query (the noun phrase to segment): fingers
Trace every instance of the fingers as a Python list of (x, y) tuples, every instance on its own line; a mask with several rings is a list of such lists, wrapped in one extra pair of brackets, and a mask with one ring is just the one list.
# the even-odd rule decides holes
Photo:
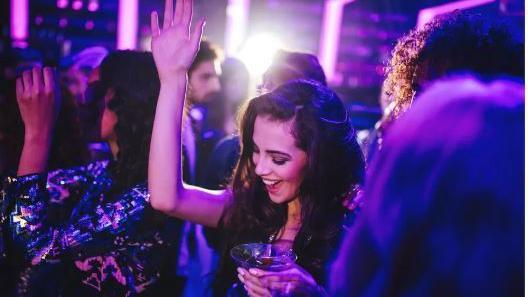
[[(193, 4), (192, 0), (183, 0), (183, 11), (181, 19), (182, 24), (186, 25), (190, 25), (192, 17), (193, 9)], [(182, 2), (182, 0), (178, 1), (181, 2)]]
[(202, 35), (205, 24), (205, 18), (202, 17), (197, 24), (196, 23), (191, 36), (191, 41), (194, 46), (195, 46), (196, 50), (198, 50)]
[(163, 25), (163, 29), (168, 29), (173, 23), (173, 0), (165, 0), (165, 7)]
[(250, 297), (270, 297), (272, 296), (270, 292), (266, 291), (264, 292), (256, 291), (250, 287), (246, 286), (244, 286), (244, 287), (248, 293)]
[(237, 268), (238, 273), (238, 277), (242, 283), (243, 283), (245, 288), (251, 296), (270, 296), (270, 294), (268, 290), (261, 284), (257, 276), (253, 275), (246, 270), (242, 268)]
[(251, 296), (265, 296), (267, 297), (272, 295), (268, 289), (261, 286), (255, 284), (251, 282), (245, 282), (244, 285), (244, 287), (248, 292)]
[(174, 12), (174, 24), (180, 24), (182, 23), (184, 8), (183, 9), (184, 4), (184, 0), (176, 0), (176, 8)]
[(155, 10), (151, 14), (151, 31), (152, 37), (156, 37), (160, 35), (161, 31), (160, 33), (159, 23), (158, 14)]
[(22, 78), (24, 90), (30, 90), (32, 87), (32, 81), (31, 72), (29, 71), (24, 71), (22, 74)]
[(269, 274), (273, 274), (273, 272), (263, 270), (255, 268), (250, 268), (249, 271), (252, 275), (257, 276), (261, 276)]
[(17, 78), (16, 81), (16, 94), (17, 98), (19, 101), (23, 99), (24, 97), (24, 88), (22, 78)]
[(44, 91), (48, 94), (55, 91), (56, 87), (56, 84), (53, 69), (49, 67), (45, 67), (43, 70), (43, 83)]
[(44, 88), (44, 84), (42, 76), (42, 69), (39, 67), (34, 67), (31, 72), (32, 74), (32, 81), (33, 85), (32, 86), (32, 90), (34, 93), (35, 94), (39, 94)]

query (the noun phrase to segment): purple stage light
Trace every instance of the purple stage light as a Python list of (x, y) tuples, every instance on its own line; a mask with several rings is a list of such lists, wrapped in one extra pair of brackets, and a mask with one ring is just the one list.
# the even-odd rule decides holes
[(35, 25), (40, 26), (43, 22), (43, 17), (40, 15), (39, 15), (35, 17)]
[(342, 19), (342, 15), (344, 6), (354, 1), (355, 0), (326, 0), (324, 4), (324, 9), (322, 29), (319, 50), (319, 59), (327, 77), (327, 80), (331, 83), (338, 83), (338, 77), (335, 72), (339, 42)]
[(29, 14), (28, 0), (11, 0), (11, 18), (10, 23), (11, 27), (10, 31), (11, 37), (15, 42), (19, 42), (20, 47), (24, 47), (24, 44), (20, 43), (26, 40), (28, 36), (29, 18), (28, 16)]
[(99, 4), (97, 0), (93, 1), (94, 0), (90, 1), (89, 0), (88, 6), (88, 10), (92, 12), (94, 12), (98, 10), (99, 8)]
[(138, 0), (120, 0), (119, 3), (118, 18), (117, 41), (117, 49), (123, 50), (124, 49), (135, 49), (137, 41), (138, 15)]
[(68, 3), (69, 5), (68, 0), (57, 0), (57, 7), (61, 9), (65, 9), (68, 5)]
[(83, 6), (83, 2), (79, 0), (75, 0), (72, 4), (73, 11), (74, 10), (81, 10)]
[(86, 22), (85, 25), (85, 29), (91, 31), (89, 30), (93, 30), (95, 26), (94, 22), (91, 20), (90, 20)]
[(59, 26), (60, 28), (64, 28), (68, 25), (68, 21), (67, 18), (60, 18), (59, 21)]

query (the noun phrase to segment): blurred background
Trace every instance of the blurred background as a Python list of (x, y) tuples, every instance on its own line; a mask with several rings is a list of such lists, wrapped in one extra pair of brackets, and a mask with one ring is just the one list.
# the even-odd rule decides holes
[[(457, 8), (499, 16), (506, 16), (520, 27), (524, 29), (524, 0), (473, 0), (457, 1), (433, 0), (195, 0), (195, 18), (206, 17), (205, 37), (222, 49), (224, 57), (237, 57), (246, 64), (251, 73), (253, 86), (257, 84), (276, 50), (280, 48), (310, 52), (318, 56), (325, 71), (330, 85), (339, 93), (355, 116), (356, 126), (363, 128), (371, 127), (379, 117), (378, 99), (384, 72), (384, 66), (397, 39), (412, 28), (421, 25), (435, 15)], [(117, 49), (150, 50), (150, 14), (152, 10), (162, 11), (164, 0), (5, 0), (0, 3), (0, 26), (1, 32), (0, 51), (4, 76), (13, 69), (3, 66), (16, 57), (17, 50), (24, 49), (24, 55), (31, 55), (31, 50), (48, 64), (56, 64), (63, 58), (95, 45), (103, 46), (110, 50)]]

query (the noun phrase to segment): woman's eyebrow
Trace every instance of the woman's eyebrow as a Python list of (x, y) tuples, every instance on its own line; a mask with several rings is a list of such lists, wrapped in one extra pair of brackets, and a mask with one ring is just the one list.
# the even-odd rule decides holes
[(273, 154), (278, 154), (286, 157), (291, 158), (291, 155), (284, 152), (273, 150), (266, 150), (266, 153)]

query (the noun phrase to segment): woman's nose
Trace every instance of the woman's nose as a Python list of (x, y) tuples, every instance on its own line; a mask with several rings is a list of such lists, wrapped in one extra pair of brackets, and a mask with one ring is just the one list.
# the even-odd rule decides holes
[(256, 163), (255, 166), (255, 173), (260, 176), (264, 176), (270, 173), (271, 171), (268, 165), (266, 160), (262, 158), (259, 158)]

